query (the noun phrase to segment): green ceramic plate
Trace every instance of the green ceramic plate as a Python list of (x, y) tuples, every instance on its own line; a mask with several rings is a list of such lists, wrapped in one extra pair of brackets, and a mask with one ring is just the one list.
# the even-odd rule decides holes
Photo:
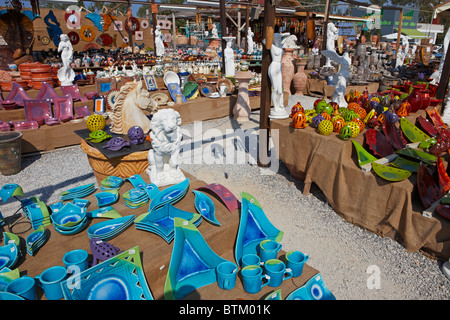
[(401, 181), (408, 178), (411, 174), (411, 172), (406, 170), (401, 169), (385, 165), (379, 164), (373, 161), (372, 166), (372, 167), (376, 174), (380, 177), (386, 180), (391, 181)]
[(351, 140), (357, 152), (358, 158), (358, 162), (360, 167), (361, 167), (378, 159), (376, 158), (366, 150), (357, 142), (355, 140)]
[(403, 157), (399, 156), (393, 161), (390, 164), (398, 168), (406, 170), (412, 172), (417, 172), (420, 164), (419, 162), (413, 160), (409, 160)]
[(403, 132), (408, 139), (412, 142), (420, 142), (431, 138), (416, 126), (404, 117), (402, 117), (400, 121), (400, 125)]

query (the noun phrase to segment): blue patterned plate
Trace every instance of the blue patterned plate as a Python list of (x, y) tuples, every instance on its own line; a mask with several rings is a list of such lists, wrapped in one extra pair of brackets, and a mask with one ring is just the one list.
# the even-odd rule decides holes
[(17, 261), (19, 256), (19, 251), (15, 243), (10, 243), (10, 244), (3, 246), (0, 247), (0, 270), (6, 267), (7, 268), (13, 268)]
[(18, 185), (14, 183), (10, 183), (3, 186), (2, 187), (0, 190), (0, 198), (5, 202), (11, 197), (15, 196), (19, 196), (23, 197), (24, 196), (22, 188)]
[(119, 234), (129, 227), (133, 222), (135, 218), (135, 214), (123, 217), (105, 221), (100, 222), (93, 225), (89, 227), (87, 231), (89, 238), (99, 238), (102, 240), (106, 241), (111, 239)]
[(336, 300), (335, 296), (331, 292), (326, 286), (324, 282), (320, 273), (310, 279), (306, 284), (299, 288), (294, 291), (286, 297), (286, 300)]
[(65, 300), (154, 300), (146, 281), (143, 268), (140, 257), (139, 246), (135, 247), (120, 253), (109, 259), (87, 269), (79, 274), (72, 275), (67, 281), (63, 281), (61, 284)]
[(111, 206), (107, 206), (98, 209), (87, 212), (87, 217), (90, 218), (109, 218), (111, 219), (118, 218), (122, 217), (120, 213), (117, 211)]
[(193, 190), (193, 192), (195, 195), (195, 207), (198, 213), (200, 213), (206, 220), (215, 225), (221, 225), (221, 223), (216, 219), (215, 214), (215, 207), (213, 201), (205, 194), (199, 191)]
[(97, 199), (97, 203), (98, 207), (108, 206), (109, 205), (113, 204), (118, 201), (119, 195), (117, 190), (112, 191), (111, 189), (111, 191), (107, 191), (96, 193), (95, 196)]
[(187, 192), (189, 185), (189, 178), (186, 178), (185, 180), (175, 185), (170, 186), (165, 189), (159, 192), (152, 200), (149, 207), (149, 212), (153, 211), (163, 206), (168, 203), (174, 204), (183, 198)]

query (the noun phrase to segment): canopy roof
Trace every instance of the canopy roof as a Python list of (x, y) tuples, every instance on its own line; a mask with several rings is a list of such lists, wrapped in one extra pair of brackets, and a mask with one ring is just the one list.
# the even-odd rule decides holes
[(434, 7), (435, 11), (435, 19), (436, 17), (443, 18), (450, 17), (450, 0), (446, 1), (445, 1), (439, 4)]
[[(430, 37), (426, 34), (416, 29), (410, 29), (402, 28), (401, 31), (401, 33), (411, 38), (416, 39), (423, 39), (428, 38)], [(397, 30), (396, 28), (395, 30)]]

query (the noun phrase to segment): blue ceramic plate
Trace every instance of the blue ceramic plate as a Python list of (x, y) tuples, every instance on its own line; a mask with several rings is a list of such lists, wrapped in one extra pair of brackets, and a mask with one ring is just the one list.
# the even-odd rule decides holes
[(286, 297), (286, 300), (336, 300), (335, 296), (331, 292), (326, 286), (324, 282), (320, 273), (310, 279), (306, 284), (299, 288), (294, 291)]
[(85, 185), (72, 188), (60, 194), (61, 198), (61, 200), (72, 200), (76, 198), (83, 198), (89, 195), (95, 191), (96, 190), (95, 185), (95, 183), (91, 183)]
[(164, 290), (164, 296), (166, 300), (182, 299), (186, 295), (195, 290), (203, 286), (211, 284), (217, 281), (216, 274), (216, 268), (219, 263), (228, 261), (217, 255), (209, 246), (196, 227), (189, 221), (176, 217), (174, 218), (175, 234), (175, 238), (169, 267), (166, 278)]
[(7, 292), (0, 292), (0, 300), (25, 300), (25, 299), (17, 295)]
[(54, 226), (55, 230), (61, 234), (66, 235), (73, 235), (78, 233), (82, 231), (86, 226), (88, 222), (88, 220), (86, 216), (79, 224), (71, 228), (66, 228), (65, 230), (56, 226), (56, 225)]
[(12, 270), (8, 268), (2, 268), (4, 269), (0, 270), (0, 292), (4, 292), (6, 288), (7, 285), (14, 280), (19, 278), (20, 276), (20, 272), (18, 268)]
[(133, 187), (138, 188), (145, 188), (145, 187), (147, 184), (140, 175), (136, 174), (136, 175), (131, 176), (125, 179), (126, 180), (130, 182), (133, 186)]
[(120, 253), (109, 259), (87, 269), (79, 274), (74, 275), (67, 280), (62, 282), (61, 285), (65, 300), (154, 300), (146, 281), (140, 257), (139, 246), (135, 247)]
[(146, 191), (144, 189), (140, 188), (134, 188), (130, 190), (121, 195), (126, 200), (133, 202), (139, 202), (143, 200), (148, 199), (148, 195)]
[(235, 259), (239, 264), (243, 255), (250, 254), (258, 254), (257, 245), (263, 240), (270, 239), (279, 242), (282, 240), (284, 233), (272, 225), (266, 216), (262, 208), (254, 204), (249, 202), (246, 198), (242, 198), (240, 220), (236, 242), (235, 251)]
[(149, 199), (153, 199), (160, 191), (158, 187), (155, 184), (151, 183), (152, 184), (147, 184), (144, 188), (145, 192), (146, 191), (149, 198)]
[(193, 190), (193, 192), (195, 195), (195, 207), (198, 213), (200, 213), (206, 220), (215, 225), (221, 225), (221, 223), (216, 219), (215, 214), (215, 206), (212, 200), (205, 194), (199, 191)]
[(116, 176), (109, 176), (104, 179), (100, 183), (102, 190), (105, 189), (117, 189), (121, 187), (124, 182), (124, 179), (120, 177)]
[(4, 202), (5, 202), (11, 197), (15, 196), (19, 196), (23, 197), (24, 196), (22, 188), (18, 185), (13, 183), (11, 183), (3, 186), (2, 187), (0, 190), (0, 196), (3, 201)]

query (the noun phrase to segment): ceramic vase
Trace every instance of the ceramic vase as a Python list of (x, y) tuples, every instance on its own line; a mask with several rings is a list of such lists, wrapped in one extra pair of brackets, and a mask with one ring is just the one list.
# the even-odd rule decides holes
[(421, 97), (422, 101), (421, 108), (423, 110), (427, 109), (430, 104), (430, 90), (425, 90), (421, 91), (422, 96)]
[(295, 59), (294, 61), (296, 68), (297, 72), (295, 74), (293, 78), (293, 83), (295, 90), (295, 95), (303, 95), (303, 92), (306, 87), (307, 81), (307, 76), (304, 71), (305, 66), (307, 61), (305, 60), (299, 59)]
[(282, 74), (283, 88), (285, 92), (289, 92), (290, 93), (291, 84), (295, 73), (295, 67), (293, 61), (294, 61), (293, 52), (294, 54), (294, 49), (290, 48), (286, 48), (285, 47), (283, 56), (281, 61), (282, 67)]
[(408, 99), (408, 101), (411, 105), (411, 111), (412, 113), (416, 112), (420, 109), (422, 104), (422, 100), (421, 87), (419, 86), (414, 86), (414, 90), (413, 91), (410, 95)]

